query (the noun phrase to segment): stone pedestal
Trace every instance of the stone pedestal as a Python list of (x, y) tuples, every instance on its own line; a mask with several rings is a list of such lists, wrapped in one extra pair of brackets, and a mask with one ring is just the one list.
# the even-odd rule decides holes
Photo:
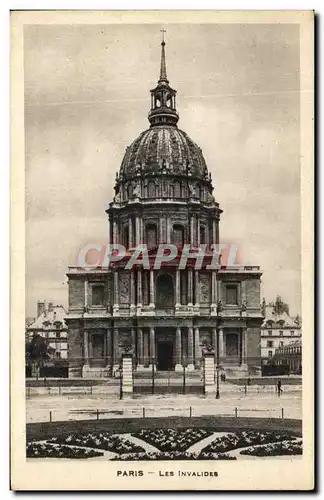
[(121, 386), (122, 392), (123, 397), (128, 396), (132, 397), (133, 391), (133, 375), (132, 358), (132, 354), (123, 354), (122, 357), (122, 382)]
[(210, 351), (204, 353), (204, 384), (205, 394), (210, 394), (214, 392), (215, 390), (215, 364), (214, 355), (215, 357), (214, 351), (210, 350)]

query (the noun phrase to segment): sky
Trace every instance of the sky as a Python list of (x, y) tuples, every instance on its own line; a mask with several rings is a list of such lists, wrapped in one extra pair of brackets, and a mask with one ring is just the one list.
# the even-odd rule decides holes
[[(46, 300), (67, 306), (68, 292), (66, 273), (84, 243), (107, 242), (108, 224), (105, 209), (112, 199), (115, 174), (119, 169), (126, 148), (149, 124), (147, 118), (150, 105), (149, 89), (154, 88), (159, 75), (161, 26), (157, 25), (37, 25), (24, 27), (26, 196), (26, 316), (36, 316), (36, 300)], [(167, 70), (171, 86), (177, 90), (177, 107), (180, 117), (178, 125), (201, 147), (213, 180), (215, 197), (223, 211), (220, 227), (220, 240), (237, 244), (240, 248), (246, 265), (259, 265), (263, 271), (261, 294), (270, 302), (279, 294), (290, 306), (291, 314), (301, 313), (300, 174), (299, 67), (299, 26), (280, 24), (168, 24), (163, 26), (166, 30), (166, 48)]]

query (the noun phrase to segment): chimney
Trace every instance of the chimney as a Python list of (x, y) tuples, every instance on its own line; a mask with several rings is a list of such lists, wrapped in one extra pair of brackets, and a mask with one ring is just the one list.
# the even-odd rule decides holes
[(53, 304), (54, 303), (50, 302), (48, 304), (48, 312), (53, 312)]
[(38, 301), (37, 304), (37, 317), (41, 316), (44, 313), (45, 309), (45, 302)]

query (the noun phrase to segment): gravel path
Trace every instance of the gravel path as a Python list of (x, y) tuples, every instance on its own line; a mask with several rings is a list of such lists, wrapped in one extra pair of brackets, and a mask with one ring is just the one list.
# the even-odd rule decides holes
[(225, 436), (229, 434), (228, 432), (214, 432), (212, 435), (205, 438), (191, 446), (186, 451), (192, 453), (190, 452), (196, 453), (194, 452), (199, 452), (205, 447), (211, 443), (214, 439)]
[(139, 438), (135, 437), (130, 434), (123, 434), (123, 437), (127, 438), (130, 441), (134, 444), (138, 446), (140, 446), (145, 449), (146, 452), (160, 452), (159, 449)]

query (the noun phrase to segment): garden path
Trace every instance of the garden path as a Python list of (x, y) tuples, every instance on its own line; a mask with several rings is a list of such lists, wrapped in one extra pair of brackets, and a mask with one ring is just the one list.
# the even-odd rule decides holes
[(214, 439), (222, 437), (227, 435), (231, 433), (225, 432), (214, 432), (212, 435), (208, 436), (200, 441), (189, 447), (186, 451), (192, 453), (199, 452), (205, 447), (211, 443)]
[(160, 450), (152, 445), (141, 439), (133, 436), (130, 434), (123, 434), (122, 436), (130, 441), (134, 444), (138, 446), (140, 446), (145, 449), (146, 452), (160, 452)]

